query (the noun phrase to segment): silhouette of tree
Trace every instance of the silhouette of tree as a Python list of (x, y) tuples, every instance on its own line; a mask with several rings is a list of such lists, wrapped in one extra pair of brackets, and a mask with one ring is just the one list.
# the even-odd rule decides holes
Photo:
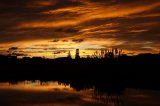
[(8, 49), (9, 54), (10, 56), (18, 54), (16, 53), (18, 49), (18, 47), (12, 47)]

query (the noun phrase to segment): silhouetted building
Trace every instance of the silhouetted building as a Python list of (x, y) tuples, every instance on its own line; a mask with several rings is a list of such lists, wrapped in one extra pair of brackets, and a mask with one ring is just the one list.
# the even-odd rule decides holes
[(66, 57), (71, 58), (71, 54), (69, 50), (68, 55), (68, 56)]
[(79, 49), (76, 49), (75, 59), (79, 59), (80, 58), (79, 53)]

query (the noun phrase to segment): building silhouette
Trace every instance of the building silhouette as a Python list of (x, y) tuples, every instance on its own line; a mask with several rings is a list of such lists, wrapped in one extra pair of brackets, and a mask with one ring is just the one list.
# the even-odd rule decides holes
[(68, 55), (68, 56), (66, 57), (71, 58), (71, 54), (69, 50)]
[(80, 59), (79, 53), (79, 49), (76, 49), (75, 59)]

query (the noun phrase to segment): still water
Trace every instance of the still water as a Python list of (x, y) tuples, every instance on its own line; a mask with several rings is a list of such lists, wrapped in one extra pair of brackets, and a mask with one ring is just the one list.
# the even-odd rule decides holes
[(73, 88), (68, 84), (66, 85), (55, 81), (41, 82), (37, 80), (38, 81), (24, 81), (15, 83), (3, 82), (5, 83), (0, 83), (0, 106), (160, 106), (160, 91), (144, 90), (137, 89), (127, 88), (124, 90), (122, 95), (117, 95), (116, 93), (108, 94), (103, 93), (103, 94), (95, 92), (95, 88), (85, 89), (78, 91)]

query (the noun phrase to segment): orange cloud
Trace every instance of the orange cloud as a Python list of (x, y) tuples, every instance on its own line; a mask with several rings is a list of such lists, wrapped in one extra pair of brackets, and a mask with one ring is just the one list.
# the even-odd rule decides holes
[[(160, 20), (159, 8), (160, 4), (159, 0), (136, 0), (132, 1), (122, 0), (62, 0), (34, 0), (36, 1), (28, 0), (21, 0), (23, 1), (16, 0), (8, 2), (8, 0), (3, 0), (0, 4), (0, 10), (2, 10), (0, 16), (0, 29), (2, 30), (0, 33), (0, 47), (4, 47), (0, 49), (1, 50), (6, 50), (10, 47), (31, 48), (35, 45), (44, 44), (44, 45), (49, 44), (48, 48), (42, 47), (39, 48), (47, 50), (46, 55), (48, 56), (53, 54), (47, 49), (55, 48), (68, 48), (68, 50), (71, 48), (78, 48), (82, 49), (91, 48), (106, 48), (110, 47), (117, 48), (123, 48), (129, 51), (142, 51), (157, 52), (159, 49), (160, 29), (159, 31), (160, 23), (159, 18)], [(44, 53), (37, 53), (39, 49), (34, 50), (31, 55), (44, 55)], [(50, 44), (54, 39), (58, 39), (60, 41)], [(146, 44), (146, 42), (152, 42), (152, 44)], [(64, 40), (64, 42), (61, 41)]]
[[(48, 14), (52, 16), (53, 14), (53, 16), (64, 13), (66, 12), (71, 13), (71, 16), (69, 16), (70, 14), (65, 17), (67, 18), (61, 17), (58, 18), (60, 19), (53, 21), (37, 21), (39, 22), (33, 21), (35, 22), (22, 23), (17, 26), (17, 28), (41, 28), (58, 27), (67, 26), (78, 25), (87, 21), (89, 21), (97, 19), (111, 18), (118, 17), (126, 17), (133, 14), (139, 13), (156, 8), (160, 6), (160, 3), (155, 3), (148, 5), (138, 5), (138, 6), (134, 4), (120, 5), (109, 6), (106, 8), (107, 7), (103, 5), (95, 4), (92, 3), (85, 6), (70, 7), (57, 9), (55, 10), (51, 10), (44, 12), (41, 13), (44, 14)], [(75, 13), (75, 16), (73, 16), (72, 15), (72, 13), (74, 15)]]

